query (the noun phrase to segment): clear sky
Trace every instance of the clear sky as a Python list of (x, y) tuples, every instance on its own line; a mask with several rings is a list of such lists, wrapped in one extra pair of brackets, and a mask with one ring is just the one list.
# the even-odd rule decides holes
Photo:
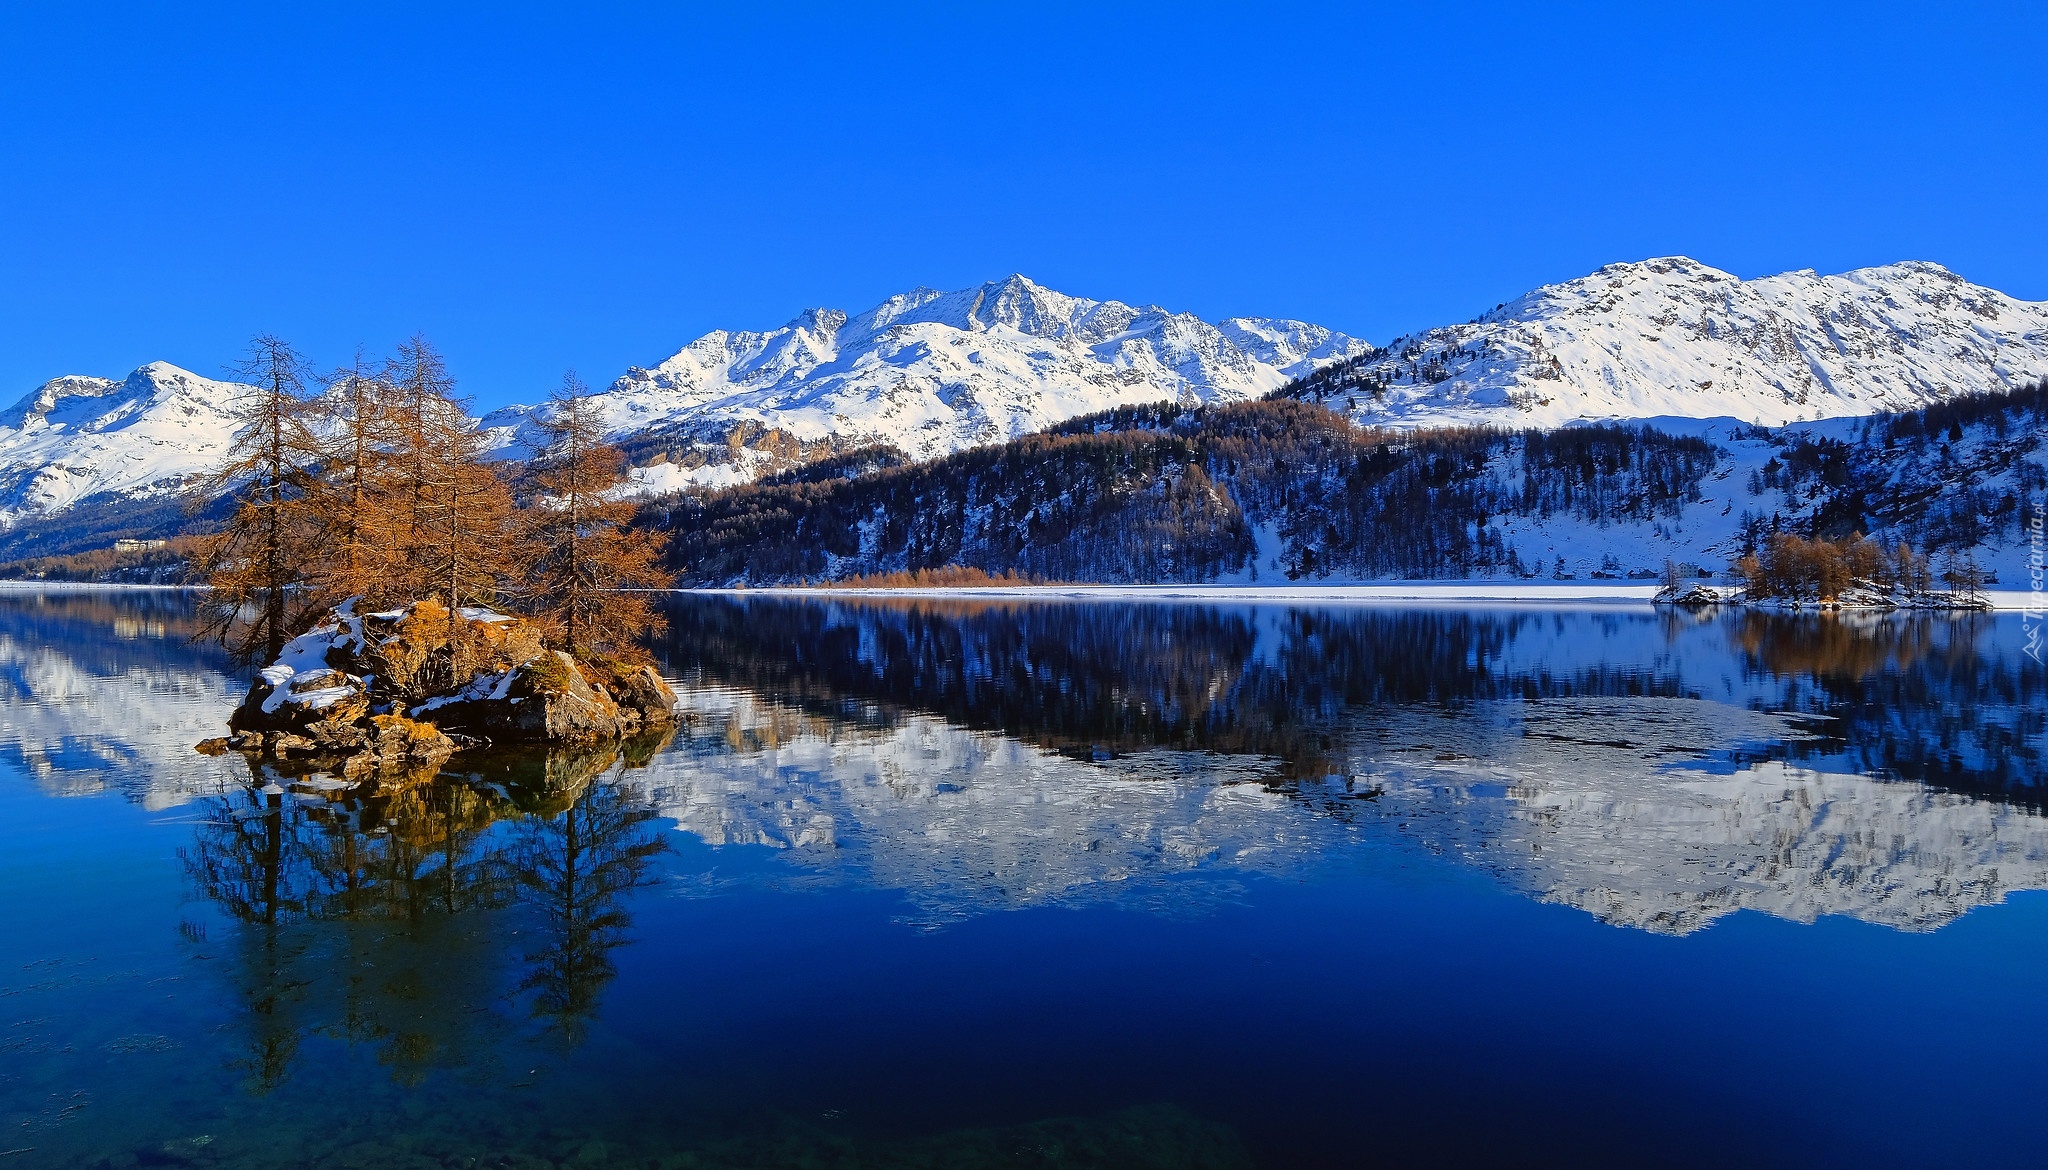
[(2048, 4), (1779, 3), (1123, 6), (1114, 4), (736, 5), (722, 13), (674, 5), (435, 8), (360, 4), (228, 6), (6, 4), (0, 26), (0, 401), (61, 373), (117, 374), (158, 358), (215, 375), (256, 331), (283, 333), (324, 363), (425, 331), (482, 406), (538, 397), (570, 366), (598, 385), (715, 327), (772, 328), (813, 304), (856, 310), (917, 284), (954, 289), (1020, 271), (1056, 289), (1201, 313), (1303, 317), (1373, 339), (1472, 315), (1534, 286), (1619, 261), (1680, 252), (1744, 276), (1928, 258), (2021, 298), (2048, 298)]

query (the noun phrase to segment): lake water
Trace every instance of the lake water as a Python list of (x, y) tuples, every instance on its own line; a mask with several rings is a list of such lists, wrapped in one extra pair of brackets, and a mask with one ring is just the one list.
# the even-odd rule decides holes
[(1583, 610), (685, 598), (657, 652), (687, 711), (673, 739), (593, 756), (460, 761), (432, 785), (374, 795), (305, 783), (268, 809), (244, 760), (198, 756), (246, 685), (217, 653), (190, 644), (190, 599), (178, 593), (0, 593), (0, 1166), (1271, 1167), (1380, 1165), (2013, 1166), (2048, 1164), (2036, 1111), (2048, 1065), (2048, 688), (2014, 617), (1833, 619)]

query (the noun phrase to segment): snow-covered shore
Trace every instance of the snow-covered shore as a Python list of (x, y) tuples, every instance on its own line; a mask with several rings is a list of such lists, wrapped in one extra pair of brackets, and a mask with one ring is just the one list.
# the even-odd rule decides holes
[(0, 580), (0, 591), (29, 592), (74, 591), (183, 591), (207, 590), (209, 586), (186, 584), (107, 582), (82, 582), (39, 580)]
[[(1072, 585), (900, 588), (791, 587), (677, 590), (681, 594), (823, 598), (888, 598), (1215, 602), (1235, 604), (1506, 604), (1555, 607), (1606, 606), (1650, 607), (1657, 585), (1640, 581), (1534, 582), (1454, 581), (1446, 580), (1273, 586), (1205, 584), (1147, 585)], [(1983, 595), (2000, 611), (2048, 608), (2048, 596), (2025, 591), (1988, 591)]]
[[(878, 597), (989, 599), (1210, 602), (1238, 604), (1407, 604), (1470, 603), (1551, 606), (1607, 605), (1649, 607), (1658, 586), (1643, 582), (1575, 582), (1400, 581), (1392, 582), (1273, 586), (1228, 584), (1094, 585), (922, 588), (770, 587), (747, 589), (679, 589), (666, 592), (682, 595), (787, 596), (819, 598)], [(0, 592), (99, 591), (192, 591), (206, 587), (185, 585), (24, 581), (0, 581)], [(1987, 590), (1982, 595), (2000, 612), (2048, 611), (2048, 595), (2022, 590)]]

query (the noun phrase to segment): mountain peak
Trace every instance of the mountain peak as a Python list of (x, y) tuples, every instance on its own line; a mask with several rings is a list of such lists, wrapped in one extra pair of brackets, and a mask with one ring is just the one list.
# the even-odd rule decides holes
[(1361, 422), (1398, 425), (1474, 424), (1553, 427), (1580, 420), (1733, 417), (1771, 425), (1917, 408), (1955, 394), (2002, 389), (2048, 376), (2048, 304), (2032, 305), (1968, 283), (1937, 264), (1913, 261), (1825, 276), (1804, 270), (1745, 280), (1681, 255), (1604, 266), (1588, 276), (1538, 288), (1471, 321), (1398, 338), (1377, 362), (1321, 380), (1310, 396), (1342, 394)]
[(64, 375), (49, 380), (30, 392), (5, 411), (0, 413), (0, 427), (23, 428), (33, 422), (41, 422), (62, 402), (69, 400), (99, 398), (119, 390), (125, 383), (108, 379), (81, 375)]
[(138, 498), (177, 492), (219, 463), (237, 426), (230, 408), (236, 385), (202, 378), (167, 362), (152, 362), (119, 380), (75, 375), (51, 379), (0, 417), (0, 529), (25, 515), (55, 512), (90, 496), (111, 492)]
[(849, 318), (845, 311), (831, 308), (811, 308), (805, 310), (789, 322), (786, 328), (803, 331), (828, 338), (836, 334), (846, 323)]
[[(1366, 343), (1307, 323), (1249, 318), (1219, 327), (1187, 315), (1072, 296), (1015, 273), (952, 292), (918, 286), (855, 315), (812, 309), (775, 331), (708, 334), (657, 367), (631, 369), (602, 395), (608, 430), (616, 439), (653, 430), (699, 447), (703, 462), (663, 477), (662, 483), (733, 483), (796, 460), (857, 446), (884, 443), (921, 458), (1015, 437), (1093, 411), (1165, 400), (1236, 401), (1275, 391), (1315, 361), (1351, 357), (1370, 348)], [(735, 449), (724, 436), (773, 433), (761, 452)], [(521, 421), (509, 410), (499, 417), (515, 428)]]

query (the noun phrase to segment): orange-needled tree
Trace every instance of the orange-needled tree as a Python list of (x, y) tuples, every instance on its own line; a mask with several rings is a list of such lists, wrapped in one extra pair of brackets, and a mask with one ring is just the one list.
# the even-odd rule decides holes
[(451, 456), (445, 441), (452, 435), (471, 428), (467, 415), (454, 393), (455, 384), (442, 357), (424, 336), (416, 335), (401, 344), (385, 370), (389, 462), (391, 477), (382, 543), (389, 590), (397, 600), (408, 601), (434, 594), (438, 590), (425, 562), (429, 538), (427, 515), (432, 485), (445, 478), (443, 465)]
[(526, 482), (527, 608), (547, 622), (564, 647), (580, 657), (635, 658), (641, 640), (665, 625), (645, 591), (670, 584), (660, 565), (665, 535), (631, 527), (635, 506), (619, 494), (626, 477), (626, 458), (606, 440), (597, 403), (572, 370), (535, 420), (541, 434)]
[(212, 589), (203, 628), (239, 659), (275, 660), (286, 642), (304, 627), (312, 598), (304, 587), (318, 528), (314, 521), (323, 487), (318, 472), (325, 454), (309, 422), (316, 407), (305, 398), (305, 359), (280, 337), (264, 335), (255, 338), (246, 358), (232, 372), (246, 386), (232, 406), (240, 423), (225, 459), (203, 487), (204, 497), (232, 493), (237, 506), (223, 531), (206, 538), (195, 560), (197, 575)]
[(379, 607), (398, 598), (393, 591), (394, 493), (392, 386), (359, 352), (352, 364), (333, 372), (320, 404), (323, 418), (323, 477), (326, 489), (320, 516), (319, 554), (310, 570), (315, 593), (321, 605), (332, 605), (352, 596), (361, 597), (366, 607)]

